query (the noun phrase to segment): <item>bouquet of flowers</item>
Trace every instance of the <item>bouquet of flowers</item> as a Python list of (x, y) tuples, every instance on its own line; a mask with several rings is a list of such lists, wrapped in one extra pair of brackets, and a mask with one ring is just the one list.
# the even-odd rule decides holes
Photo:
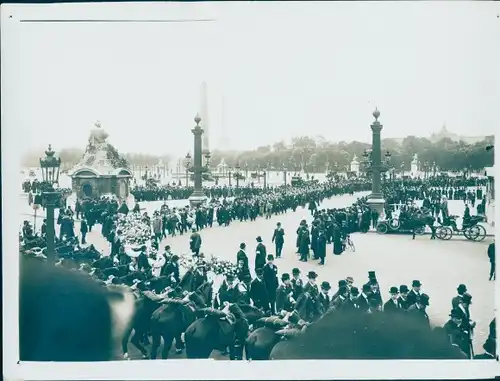
[(117, 229), (122, 231), (125, 245), (136, 246), (141, 247), (139, 246), (145, 245), (150, 246), (151, 234), (151, 226), (143, 222), (140, 215), (136, 214), (129, 213), (128, 215), (118, 214)]
[(215, 273), (216, 275), (220, 275), (222, 274), (226, 275), (230, 274), (235, 275), (237, 274), (237, 266), (231, 262), (226, 260), (223, 260), (212, 255), (208, 261), (207, 260), (207, 265), (209, 269)]

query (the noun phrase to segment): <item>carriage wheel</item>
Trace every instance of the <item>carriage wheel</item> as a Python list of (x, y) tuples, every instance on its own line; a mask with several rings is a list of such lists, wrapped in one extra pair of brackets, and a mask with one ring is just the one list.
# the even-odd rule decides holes
[[(464, 236), (468, 239), (472, 241), (480, 242), (484, 240), (486, 236), (486, 232), (485, 228), (481, 225), (476, 225), (474, 226), (469, 228), (465, 231), (464, 232)], [(466, 236), (466, 232), (468, 233)]]
[(425, 232), (425, 227), (423, 226), (419, 226), (421, 227), (415, 228), (415, 234), (418, 235), (423, 235)]
[(450, 240), (452, 237), (453, 233), (451, 228), (445, 226), (441, 226), (436, 229), (436, 237), (441, 240)]
[(376, 229), (379, 234), (386, 234), (388, 232), (389, 228), (387, 224), (388, 223), (383, 222), (378, 224)]

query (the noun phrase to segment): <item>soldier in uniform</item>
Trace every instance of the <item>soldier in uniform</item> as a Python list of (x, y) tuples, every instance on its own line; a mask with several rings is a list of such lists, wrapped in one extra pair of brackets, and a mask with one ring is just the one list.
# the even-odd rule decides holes
[(457, 309), (452, 309), (450, 315), (450, 319), (444, 324), (443, 328), (448, 336), (451, 344), (458, 347), (470, 358), (469, 336), (464, 331), (462, 327), (462, 313)]
[(283, 273), (281, 277), (282, 283), (278, 288), (276, 294), (276, 309), (278, 314), (282, 314), (283, 311), (288, 312), (292, 312), (294, 307), (295, 301), (293, 297), (293, 289), (289, 273)]
[(407, 286), (408, 285), (401, 285), (399, 289), (399, 295), (398, 302), (401, 308), (406, 311), (410, 305), (409, 304), (407, 298), (407, 297), (409, 290)]
[(232, 274), (227, 274), (225, 279), (222, 284), (220, 288), (214, 303), (214, 308), (224, 308), (224, 302), (234, 303), (238, 303), (240, 296), (240, 292), (238, 288), (235, 283), (235, 276)]
[(416, 303), (419, 299), (421, 295), (421, 289), (422, 283), (418, 280), (413, 280), (412, 284), (412, 288), (408, 294), (407, 299), (409, 306), (410, 306)]
[(282, 229), (281, 224), (282, 223), (278, 222), (273, 234), (272, 240), (275, 244), (276, 254), (276, 258), (280, 258), (281, 256), (282, 249), (284, 244), (284, 237), (285, 233), (283, 227)]
[(266, 247), (262, 242), (262, 240), (261, 236), (259, 236), (255, 239), (258, 243), (256, 247), (255, 268), (255, 270), (259, 268), (262, 269), (266, 263), (267, 252)]
[(293, 297), (295, 301), (297, 301), (299, 296), (302, 294), (303, 290), (303, 282), (301, 278), (300, 277), (300, 269), (296, 268), (292, 268), (292, 278), (291, 282), (293, 289)]
[(426, 308), (429, 304), (429, 298), (428, 294), (422, 293), (419, 298), (419, 300), (408, 308), (408, 314), (417, 322), (422, 325), (430, 328), (429, 319), (428, 314), (427, 316)]
[(399, 296), (400, 298), (398, 287), (392, 286), (389, 291), (390, 295), (390, 299), (385, 303), (384, 304), (383, 308), (384, 312), (389, 313), (396, 313), (401, 312), (402, 309), (399, 303)]
[(264, 283), (263, 274), (263, 268), (258, 268), (255, 270), (256, 274), (256, 278), (254, 278), (250, 284), (250, 289), (249, 294), (254, 306), (262, 310), (266, 313), (270, 311), (270, 305), (268, 297), (268, 292), (266, 288), (266, 284)]
[(329, 310), (331, 302), (330, 298), (328, 294), (331, 288), (330, 283), (324, 280), (321, 284), (321, 291), (318, 296), (319, 306), (321, 313), (322, 314), (326, 313)]
[(454, 309), (458, 308), (459, 305), (461, 300), (462, 300), (463, 296), (467, 291), (467, 289), (466, 285), (462, 284), (461, 284), (457, 287), (457, 291), (458, 295), (452, 298), (452, 309)]

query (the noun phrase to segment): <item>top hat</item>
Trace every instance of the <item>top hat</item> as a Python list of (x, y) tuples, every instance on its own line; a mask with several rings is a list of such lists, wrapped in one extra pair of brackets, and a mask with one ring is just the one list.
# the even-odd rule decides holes
[(316, 279), (318, 275), (317, 274), (315, 271), (309, 271), (307, 277), (310, 279)]
[(378, 285), (378, 281), (374, 278), (371, 278), (369, 282), (370, 285)]
[(375, 271), (368, 271), (368, 276), (371, 280), (371, 278), (376, 278), (376, 276)]
[(426, 294), (421, 294), (420, 297), (419, 303), (425, 306), (427, 306), (429, 305), (429, 301), (430, 299), (428, 295)]
[(332, 289), (331, 288), (330, 283), (327, 281), (323, 281), (321, 284), (321, 289), (328, 290)]
[(258, 236), (256, 239), (257, 242), (262, 242), (262, 240), (261, 236)]
[(293, 268), (292, 270), (292, 274), (300, 274), (300, 269), (298, 268)]
[(282, 281), (285, 281), (290, 280), (290, 274), (286, 273), (283, 273), (281, 277)]
[(261, 268), (256, 268), (255, 271), (256, 275), (262, 275), (263, 273), (263, 269)]
[(397, 287), (393, 286), (392, 288), (391, 286), (389, 293), (392, 294), (397, 294), (399, 292)]
[(409, 291), (408, 287), (406, 286), (408, 285), (401, 285), (399, 289), (399, 292), (402, 293), (408, 293)]
[(353, 296), (357, 296), (359, 295), (359, 291), (357, 287), (352, 287), (350, 291), (350, 292)]
[(422, 283), (418, 280), (413, 280), (412, 283), (412, 287), (421, 287), (422, 285)]
[(460, 294), (465, 294), (463, 293), (467, 292), (467, 288), (466, 285), (462, 284), (460, 284), (457, 288), (457, 292)]

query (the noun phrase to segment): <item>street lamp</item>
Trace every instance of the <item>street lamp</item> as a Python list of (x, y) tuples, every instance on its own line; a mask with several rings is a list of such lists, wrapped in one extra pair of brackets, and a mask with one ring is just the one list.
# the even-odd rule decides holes
[[(389, 176), (391, 175), (389, 165), (390, 167), (390, 162), (392, 154), (391, 154), (389, 150), (386, 150), (385, 155), (384, 153), (385, 159), (385, 171), (389, 171)], [(384, 173), (384, 182), (386, 181), (386, 177), (387, 177)]]
[(232, 184), (231, 185), (232, 172), (232, 168), (230, 167), (228, 167), (228, 183), (230, 188)]
[(375, 119), (371, 125), (372, 133), (372, 140), (371, 163), (370, 168), (372, 175), (372, 192), (368, 197), (367, 203), (369, 204), (371, 208), (377, 210), (380, 216), (382, 216), (384, 212), (384, 207), (385, 201), (381, 189), (381, 173), (384, 168), (383, 167), (381, 155), (381, 132), (383, 125), (378, 120), (380, 113), (378, 109), (376, 109), (372, 114)]
[(191, 130), (194, 136), (194, 149), (193, 162), (194, 184), (194, 189), (193, 193), (189, 198), (191, 206), (197, 206), (204, 203), (207, 198), (203, 191), (202, 184), (202, 174), (206, 171), (206, 167), (203, 167), (202, 158), (202, 137), (204, 130), (200, 125), (201, 119), (198, 114), (194, 119), (196, 126)]
[(239, 178), (241, 174), (240, 173), (240, 165), (238, 161), (235, 166), (235, 171), (236, 183), (236, 187), (239, 188)]
[(186, 155), (184, 162), (185, 169), (186, 183), (186, 187), (188, 187), (189, 183), (189, 171), (191, 164), (192, 159), (190, 154), (189, 151)]
[(42, 193), (42, 198), (47, 211), (46, 217), (47, 221), (47, 230), (46, 234), (47, 246), (47, 254), (46, 252), (47, 261), (51, 264), (55, 264), (55, 236), (54, 215), (54, 211), (60, 197), (60, 193), (54, 190), (54, 184), (58, 183), (61, 160), (59, 157), (55, 158), (55, 153), (51, 148), (50, 144), (47, 151), (45, 151), (45, 158), (39, 160), (42, 172), (42, 177), (44, 184), (44, 189)]

